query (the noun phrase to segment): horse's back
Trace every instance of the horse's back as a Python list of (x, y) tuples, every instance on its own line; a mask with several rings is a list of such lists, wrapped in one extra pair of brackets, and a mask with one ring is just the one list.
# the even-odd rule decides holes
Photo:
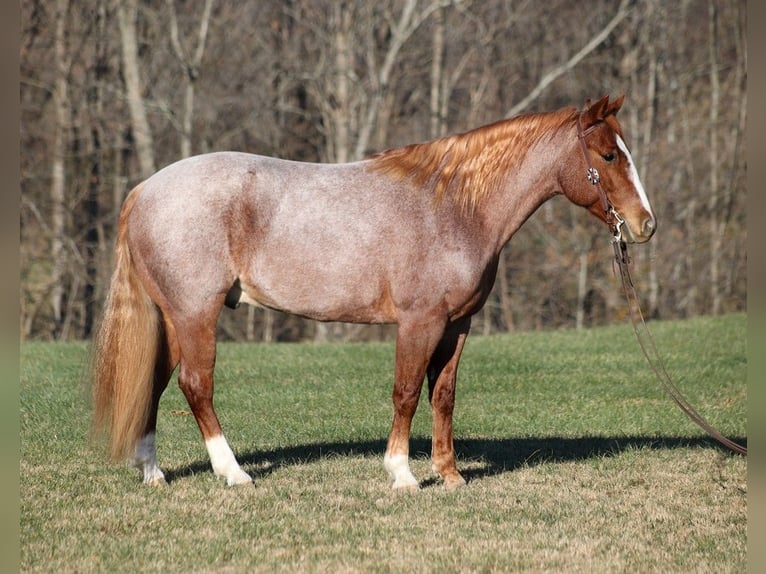
[[(461, 302), (442, 304), (441, 299), (448, 296), (460, 299), (463, 287), (470, 292), (480, 278), (482, 262), (475, 259), (469, 235), (455, 236), (442, 212), (437, 214), (432, 197), (404, 182), (372, 170), (368, 161), (343, 164), (304, 163), (233, 152), (222, 152), (187, 158), (165, 168), (146, 180), (131, 216), (131, 242), (158, 284), (157, 290), (177, 299), (175, 305), (192, 305), (222, 296), (237, 278), (249, 300), (271, 307), (317, 319), (363, 322), (396, 322), (399, 309), (433, 305), (452, 306)], [(440, 287), (421, 278), (442, 276), (455, 272), (461, 289)]]
[[(238, 277), (251, 298), (277, 308), (314, 317), (384, 321), (393, 320), (389, 312), (362, 316), (357, 308), (370, 307), (384, 289), (382, 264), (395, 220), (383, 197), (390, 189), (374, 188), (376, 179), (368, 174), (362, 164), (320, 164), (304, 163), (235, 152), (219, 152), (186, 158), (163, 168), (144, 182), (128, 223), (131, 247), (167, 299), (177, 297), (176, 306), (201, 299), (208, 299), (226, 291)], [(354, 310), (343, 314), (338, 309), (342, 306)]]

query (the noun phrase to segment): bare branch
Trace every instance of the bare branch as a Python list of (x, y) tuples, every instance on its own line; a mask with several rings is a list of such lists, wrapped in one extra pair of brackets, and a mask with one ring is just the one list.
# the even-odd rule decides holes
[(354, 152), (354, 158), (357, 159), (363, 156), (368, 146), (372, 130), (375, 125), (380, 106), (390, 83), (391, 72), (402, 48), (405, 43), (429, 16), (441, 7), (450, 4), (442, 0), (433, 0), (419, 13), (415, 15), (415, 8), (418, 0), (407, 0), (398, 21), (392, 28), (392, 38), (385, 56), (380, 70), (377, 75), (377, 85), (372, 101), (368, 107), (366, 116), (361, 126)]
[(628, 12), (627, 8), (629, 0), (622, 0), (616, 13), (606, 26), (584, 46), (564, 63), (547, 72), (530, 92), (526, 97), (512, 107), (506, 112), (505, 117), (511, 117), (525, 110), (545, 89), (549, 85), (560, 76), (573, 68), (583, 59), (608, 38), (614, 28), (627, 16)]
[(203, 10), (203, 14), (201, 18), (198, 32), (197, 45), (191, 58), (187, 56), (180, 42), (178, 22), (175, 8), (173, 0), (166, 0), (170, 17), (170, 35), (171, 45), (175, 54), (185, 71), (192, 79), (196, 78), (197, 70), (201, 62), (204, 53), (210, 18), (213, 0), (206, 0)]

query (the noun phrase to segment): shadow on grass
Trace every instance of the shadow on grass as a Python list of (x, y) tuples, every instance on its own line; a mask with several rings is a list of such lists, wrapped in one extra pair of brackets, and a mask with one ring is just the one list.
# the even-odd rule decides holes
[[(734, 454), (708, 437), (654, 437), (634, 436), (612, 437), (559, 437), (491, 439), (455, 439), (455, 447), (459, 470), (467, 481), (510, 472), (523, 467), (547, 463), (571, 462), (603, 457), (616, 456), (625, 451), (642, 449), (663, 450), (704, 447)], [(252, 451), (238, 454), (238, 460), (245, 470), (256, 480), (286, 466), (310, 463), (329, 456), (357, 457), (362, 456), (380, 456), (381, 462), (386, 446), (386, 439), (378, 440), (315, 443), (262, 451)], [(190, 475), (212, 471), (208, 461), (200, 461), (180, 468), (167, 470), (165, 474), (168, 482)], [(411, 457), (415, 458), (428, 457), (431, 447), (429, 438), (413, 438), (410, 443)], [(421, 487), (428, 487), (438, 482), (434, 477), (421, 482)], [(748, 440), (744, 437), (733, 437), (734, 441), (746, 446)]]

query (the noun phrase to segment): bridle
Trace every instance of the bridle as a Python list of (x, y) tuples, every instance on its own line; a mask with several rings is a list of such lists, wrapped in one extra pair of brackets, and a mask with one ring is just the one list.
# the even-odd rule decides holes
[(614, 242), (620, 242), (622, 238), (621, 228), (625, 221), (614, 208), (608, 198), (601, 184), (601, 178), (599, 172), (592, 164), (585, 140), (585, 136), (594, 130), (599, 125), (597, 122), (584, 131), (581, 122), (582, 112), (577, 117), (577, 123), (578, 137), (587, 166), (586, 175), (588, 182), (595, 186), (599, 194), (599, 199), (605, 216), (605, 220), (612, 233)]
[(747, 448), (727, 438), (714, 427), (688, 402), (672, 380), (657, 349), (655, 342), (645, 322), (638, 298), (629, 270), (630, 259), (627, 252), (627, 244), (622, 238), (621, 227), (625, 222), (612, 205), (603, 189), (599, 172), (592, 164), (585, 141), (585, 136), (596, 128), (600, 124), (596, 123), (583, 131), (580, 112), (577, 118), (578, 137), (587, 167), (586, 178), (589, 183), (596, 186), (606, 222), (612, 233), (612, 241), (615, 257), (628, 307), (632, 325), (642, 351), (654, 374), (670, 397), (685, 414), (713, 438), (735, 452), (746, 455)]

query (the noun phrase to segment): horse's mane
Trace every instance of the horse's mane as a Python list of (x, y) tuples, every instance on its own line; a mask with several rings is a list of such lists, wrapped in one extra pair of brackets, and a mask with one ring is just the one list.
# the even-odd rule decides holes
[(503, 120), (462, 133), (447, 136), (427, 142), (408, 145), (383, 151), (372, 156), (373, 168), (394, 177), (411, 179), (415, 185), (431, 190), (436, 204), (449, 194), (457, 206), (465, 213), (471, 213), (485, 197), (502, 184), (510, 166), (521, 162), (531, 145), (540, 140), (549, 137), (576, 118), (577, 110), (570, 108), (554, 112), (535, 114), (526, 114)]

